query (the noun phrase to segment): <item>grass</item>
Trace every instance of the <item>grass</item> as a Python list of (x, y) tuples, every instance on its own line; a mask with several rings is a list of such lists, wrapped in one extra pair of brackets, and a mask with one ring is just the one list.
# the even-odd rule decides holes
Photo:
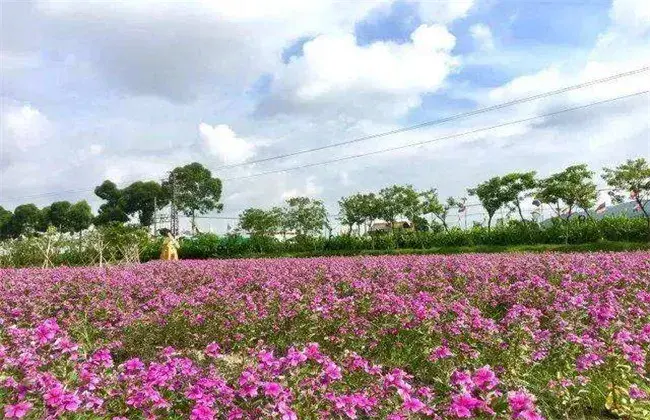
[(500, 245), (484, 245), (449, 247), (438, 247), (422, 249), (405, 248), (401, 249), (355, 250), (321, 250), (287, 253), (262, 253), (250, 254), (232, 258), (299, 258), (329, 256), (362, 256), (385, 255), (423, 255), (438, 254), (442, 255), (472, 253), (515, 253), (530, 252), (534, 253), (555, 252), (565, 253), (574, 252), (594, 252), (601, 251), (617, 252), (650, 250), (650, 243), (622, 242), (600, 241), (600, 242), (581, 244), (545, 244), (504, 246)]

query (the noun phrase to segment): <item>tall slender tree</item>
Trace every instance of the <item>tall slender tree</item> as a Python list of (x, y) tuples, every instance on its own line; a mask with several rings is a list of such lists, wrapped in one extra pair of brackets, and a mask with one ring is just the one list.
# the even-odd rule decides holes
[(193, 232), (198, 231), (196, 223), (196, 216), (202, 214), (212, 211), (221, 211), (224, 205), (220, 203), (222, 188), (222, 183), (219, 178), (213, 177), (211, 171), (199, 163), (195, 162), (184, 166), (175, 168), (170, 174), (167, 180), (162, 183), (168, 196), (172, 198), (176, 207), (184, 214), (190, 218)]

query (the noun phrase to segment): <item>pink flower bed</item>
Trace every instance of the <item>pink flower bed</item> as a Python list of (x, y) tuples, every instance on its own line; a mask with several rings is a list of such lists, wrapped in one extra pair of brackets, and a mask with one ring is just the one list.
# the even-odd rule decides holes
[(511, 418), (515, 419), (576, 418), (616, 415), (627, 418), (650, 419), (650, 253), (411, 256), (390, 257), (158, 262), (133, 267), (36, 270), (0, 270), (0, 404), (4, 418), (189, 418), (193, 419), (312, 418)]

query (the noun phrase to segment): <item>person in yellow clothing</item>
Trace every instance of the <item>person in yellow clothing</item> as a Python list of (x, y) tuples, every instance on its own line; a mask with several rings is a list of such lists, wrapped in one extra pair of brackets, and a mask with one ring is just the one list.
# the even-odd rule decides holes
[(160, 259), (163, 260), (178, 260), (178, 254), (177, 249), (179, 248), (179, 244), (171, 233), (172, 232), (167, 232), (167, 235), (163, 242), (162, 247)]

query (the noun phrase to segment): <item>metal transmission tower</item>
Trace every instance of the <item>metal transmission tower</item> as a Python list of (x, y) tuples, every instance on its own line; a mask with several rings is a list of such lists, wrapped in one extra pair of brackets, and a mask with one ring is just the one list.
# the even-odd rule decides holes
[(179, 229), (179, 225), (178, 210), (176, 206), (176, 183), (174, 173), (171, 171), (169, 176), (171, 187), (170, 215), (170, 230), (173, 236), (178, 236)]

